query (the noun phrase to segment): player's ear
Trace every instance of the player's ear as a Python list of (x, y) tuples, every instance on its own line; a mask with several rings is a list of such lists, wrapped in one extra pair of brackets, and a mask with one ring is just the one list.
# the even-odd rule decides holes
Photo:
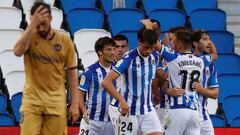
[(98, 50), (100, 51), (97, 52), (100, 57), (102, 55), (102, 51)]
[(193, 45), (196, 49), (198, 46), (198, 42), (194, 41), (193, 40)]

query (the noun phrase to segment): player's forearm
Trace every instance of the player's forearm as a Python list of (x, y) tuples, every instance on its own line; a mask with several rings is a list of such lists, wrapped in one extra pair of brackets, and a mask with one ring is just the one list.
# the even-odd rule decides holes
[(118, 101), (120, 101), (125, 100), (123, 96), (120, 94), (118, 92), (114, 86), (112, 81), (108, 80), (105, 79), (107, 78), (105, 78), (102, 83), (102, 85), (106, 90), (109, 94), (110, 95)]
[(218, 97), (218, 88), (204, 88), (204, 90), (200, 91), (199, 92), (203, 95), (208, 98), (217, 99)]
[(210, 46), (210, 53), (212, 56), (212, 60), (213, 62), (216, 61), (217, 57), (218, 57), (216, 48), (214, 44), (212, 43)]
[(15, 55), (20, 57), (21, 56), (26, 52), (29, 46), (29, 43), (33, 33), (34, 33), (34, 30), (30, 28), (27, 28), (26, 31), (23, 32), (23, 33), (16, 43), (13, 49)]
[(79, 106), (82, 112), (83, 113), (87, 111), (86, 107), (85, 106), (85, 102), (84, 98), (85, 96), (85, 92), (81, 91), (77, 92), (79, 93)]
[(77, 69), (70, 69), (72, 70), (68, 70), (68, 79), (70, 90), (71, 99), (71, 103), (75, 103), (78, 104), (79, 102), (78, 87), (78, 80), (77, 75), (78, 77)]

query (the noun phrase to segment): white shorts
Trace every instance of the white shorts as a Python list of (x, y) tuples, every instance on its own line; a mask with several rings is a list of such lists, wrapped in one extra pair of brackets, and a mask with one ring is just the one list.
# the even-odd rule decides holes
[(89, 124), (87, 124), (83, 118), (81, 119), (80, 128), (79, 135), (89, 135)]
[(214, 129), (212, 123), (210, 119), (203, 121), (201, 121), (201, 134), (199, 135), (214, 135)]
[(180, 108), (182, 109), (171, 109), (169, 110), (170, 122), (165, 131), (165, 135), (200, 135), (200, 120), (199, 113), (198, 111), (185, 108)]
[(106, 121), (101, 121), (89, 120), (89, 135), (114, 135), (114, 131), (111, 121), (105, 122)]
[(160, 106), (155, 106), (156, 111), (159, 119), (162, 125), (163, 132), (164, 132), (166, 127), (169, 125), (170, 119), (169, 112), (168, 114), (169, 109), (164, 108), (160, 108)]
[(134, 115), (126, 116), (121, 116), (121, 115), (117, 107), (109, 105), (109, 115), (114, 127), (115, 133), (115, 135), (139, 135), (141, 128), (141, 133), (143, 134), (147, 134), (157, 132), (162, 132), (161, 124), (158, 118), (156, 111), (154, 110), (144, 115), (140, 115), (132, 116)]

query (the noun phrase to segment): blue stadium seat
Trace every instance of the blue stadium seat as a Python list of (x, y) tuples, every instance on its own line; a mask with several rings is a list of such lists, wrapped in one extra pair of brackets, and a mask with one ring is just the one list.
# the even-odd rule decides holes
[(108, 17), (108, 19), (112, 32), (113, 36), (122, 31), (129, 30), (140, 30), (143, 26), (140, 20), (144, 19), (144, 14), (141, 10), (135, 9), (120, 8), (116, 9), (113, 9), (110, 13)]
[(149, 15), (150, 12), (156, 9), (172, 9), (177, 7), (177, 0), (142, 0), (143, 4), (145, 10), (147, 15)]
[(231, 53), (229, 54), (218, 54), (218, 57), (215, 63), (216, 67), (217, 70), (219, 75), (226, 74), (240, 74), (240, 56), (236, 54)]
[(159, 21), (161, 25), (161, 31), (163, 31), (164, 32), (169, 30), (170, 28), (178, 26), (184, 26), (185, 22), (185, 18), (186, 18), (184, 13), (180, 10), (176, 9), (157, 9), (155, 10), (151, 12), (150, 11), (149, 18), (151, 19), (155, 19)]
[(20, 121), (20, 112), (19, 112), (21, 104), (22, 104), (22, 92), (17, 92), (19, 93), (14, 94), (11, 99), (11, 104), (14, 116), (15, 116), (15, 120), (18, 124)]
[(130, 50), (134, 49), (138, 47), (138, 43), (137, 36), (138, 31), (133, 31), (135, 30), (129, 31), (131, 30), (127, 31), (122, 31), (119, 33), (117, 34), (121, 34), (124, 35), (128, 38), (128, 42), (129, 50)]
[(197, 9), (193, 11), (192, 10), (190, 17), (190, 21), (192, 25), (192, 28), (195, 29), (213, 30), (225, 30), (226, 28), (226, 15), (224, 11), (219, 9)]
[(234, 47), (234, 36), (231, 32), (227, 31), (208, 31), (212, 40), (216, 47), (218, 53), (233, 53)]
[(231, 121), (231, 124), (230, 122), (231, 127), (238, 127), (239, 129), (240, 125), (240, 116), (239, 116), (235, 118)]
[(95, 8), (96, 0), (61, 0), (61, 1), (63, 8), (65, 14), (69, 13), (67, 12), (75, 8)]
[[(109, 14), (113, 8), (113, 0), (101, 0), (105, 13), (105, 14), (109, 15)], [(136, 0), (125, 0), (125, 8), (136, 8)]]
[[(239, 117), (240, 115), (240, 110), (239, 106), (240, 100), (240, 94), (238, 95), (231, 95), (224, 98), (223, 103), (223, 110), (224, 110), (228, 125), (229, 124), (230, 124), (234, 118)], [(234, 82), (231, 84), (235, 84)]]
[(98, 29), (102, 28), (103, 23), (104, 19), (104, 14), (101, 10), (93, 8), (77, 8), (70, 10), (67, 15), (67, 18), (71, 32), (72, 35), (77, 31), (81, 29), (86, 28)]
[(205, 8), (217, 8), (217, 0), (193, 0), (195, 1), (191, 0), (182, 0), (186, 13), (187, 16), (190, 16), (191, 12), (196, 9)]
[(213, 114), (209, 116), (211, 117), (210, 118), (214, 127), (226, 127), (226, 123), (225, 119), (221, 116)]
[(14, 126), (14, 121), (13, 117), (5, 113), (0, 113), (0, 126)]
[(0, 94), (0, 113), (5, 113), (6, 112), (7, 104), (7, 96), (1, 93)]
[(223, 103), (224, 98), (228, 97), (226, 96), (235, 95), (240, 95), (240, 88), (236, 86), (236, 85), (240, 84), (240, 75), (238, 74), (224, 74), (226, 75), (222, 75), (218, 76), (219, 86), (219, 92), (218, 101), (219, 103)]

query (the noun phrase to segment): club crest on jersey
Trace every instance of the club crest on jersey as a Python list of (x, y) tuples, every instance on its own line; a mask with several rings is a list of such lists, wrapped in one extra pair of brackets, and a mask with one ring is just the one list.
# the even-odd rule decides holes
[(156, 63), (154, 62), (156, 61), (152, 60), (152, 64)]
[(80, 81), (80, 85), (83, 85), (85, 83), (86, 77), (83, 75), (82, 74)]
[(61, 51), (62, 47), (60, 44), (55, 44), (54, 46), (54, 50), (58, 52)]

